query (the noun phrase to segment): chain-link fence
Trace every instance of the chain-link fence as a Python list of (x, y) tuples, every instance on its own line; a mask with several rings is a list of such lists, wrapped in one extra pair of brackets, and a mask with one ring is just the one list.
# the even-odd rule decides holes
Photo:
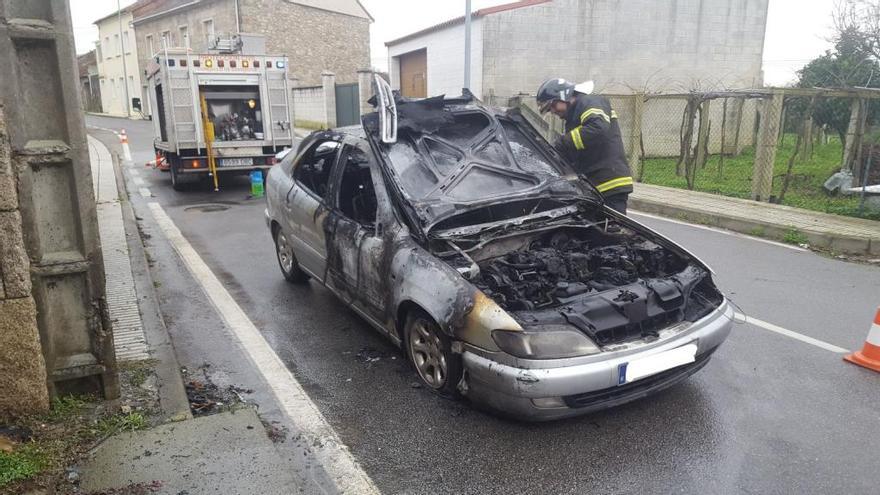
[[(618, 117), (624, 144), (634, 176), (638, 182), (772, 202), (829, 213), (880, 219), (880, 198), (880, 161), (880, 91), (863, 89), (837, 90), (795, 88), (702, 93), (613, 95), (608, 96)], [(534, 110), (533, 97), (522, 96), (510, 100), (510, 104), (524, 108), (527, 117), (550, 138), (562, 129), (561, 120), (551, 116), (540, 117)], [(864, 184), (864, 192), (856, 191)]]

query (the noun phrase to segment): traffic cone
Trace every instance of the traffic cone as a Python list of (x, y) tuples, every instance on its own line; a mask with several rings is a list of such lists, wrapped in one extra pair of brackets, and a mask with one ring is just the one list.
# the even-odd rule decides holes
[(122, 144), (128, 144), (128, 140), (127, 135), (125, 129), (122, 129), (120, 135), (120, 140)]
[(880, 307), (878, 310), (868, 334), (866, 341), (861, 351), (855, 352), (844, 357), (845, 360), (858, 365), (875, 371), (880, 372)]

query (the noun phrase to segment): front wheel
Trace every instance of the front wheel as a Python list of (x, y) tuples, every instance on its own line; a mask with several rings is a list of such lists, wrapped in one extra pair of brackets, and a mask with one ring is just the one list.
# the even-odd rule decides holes
[(437, 324), (423, 310), (413, 310), (407, 317), (405, 328), (405, 333), (407, 353), (421, 380), (434, 392), (444, 397), (453, 399), (460, 396), (457, 386), (462, 377), (463, 369), (460, 356), (452, 352), (450, 338), (445, 335)]

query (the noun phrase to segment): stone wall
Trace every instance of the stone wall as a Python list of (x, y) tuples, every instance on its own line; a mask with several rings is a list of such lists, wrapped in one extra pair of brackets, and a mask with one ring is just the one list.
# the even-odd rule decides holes
[(262, 34), (266, 36), (267, 49), (269, 53), (286, 55), (289, 59), (291, 76), (297, 78), (302, 85), (321, 85), (321, 74), (325, 71), (333, 72), (339, 84), (357, 82), (357, 70), (370, 66), (369, 45), (369, 19), (342, 14), (296, 4), (283, 0), (240, 0), (242, 32)]
[(5, 104), (0, 121), (0, 246), (1, 295), (0, 300), (0, 415), (26, 414), (48, 408), (48, 395), (75, 392), (101, 393), (108, 398), (117, 398), (119, 392), (111, 325), (105, 308), (103, 266), (77, 74), (68, 2), (64, 0), (31, 0), (24, 2), (0, 1), (0, 66), (5, 67), (0, 88), (0, 100)]
[[(209, 33), (207, 32), (205, 21), (212, 20), (215, 35), (228, 34), (235, 34), (237, 30), (233, 0), (214, 0), (206, 2), (200, 2), (189, 8), (165, 15), (160, 15), (154, 18), (140, 19), (135, 18), (135, 34), (137, 41), (137, 48), (141, 78), (145, 82), (144, 71), (147, 66), (147, 60), (156, 52), (162, 49), (162, 33), (167, 30), (170, 35), (169, 47), (180, 47), (185, 46), (185, 41), (180, 38), (180, 26), (186, 26), (190, 46), (197, 54), (207, 51)], [(153, 44), (152, 53), (146, 36), (152, 36)], [(139, 12), (134, 11), (136, 17)]]
[(3, 351), (0, 355), (0, 417), (43, 410), (48, 407), (45, 365), (41, 351), (34, 299), (31, 295), (30, 264), (25, 252), (18, 198), (3, 108), (0, 106), (0, 347)]

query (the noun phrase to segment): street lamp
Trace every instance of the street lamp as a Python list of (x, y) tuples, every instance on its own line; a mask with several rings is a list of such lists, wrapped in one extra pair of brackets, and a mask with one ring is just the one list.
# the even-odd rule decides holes
[(465, 27), (465, 39), (464, 68), (464, 83), (463, 88), (470, 90), (471, 64), (471, 0), (466, 0)]

